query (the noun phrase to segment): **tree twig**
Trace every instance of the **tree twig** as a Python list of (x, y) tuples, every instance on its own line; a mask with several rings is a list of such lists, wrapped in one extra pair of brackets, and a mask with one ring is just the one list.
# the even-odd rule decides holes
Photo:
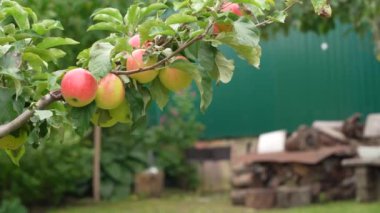
[[(255, 25), (255, 27), (260, 27), (273, 23), (273, 20), (271, 19), (267, 19)], [(292, 3), (282, 10), (281, 9), (282, 14), (283, 12), (287, 12), (290, 9), (295, 5), (298, 3), (301, 3), (298, 1), (296, 1)]]
[(24, 124), (29, 121), (29, 120), (33, 115), (35, 111), (35, 110), (39, 110), (43, 109), (52, 103), (62, 98), (60, 90), (52, 92), (44, 96), (39, 100), (37, 102), (33, 108), (28, 109), (19, 115), (13, 120), (5, 124), (0, 125), (0, 138), (5, 136), (12, 132), (12, 131), (16, 130), (22, 126)]
[(205, 32), (193, 38), (186, 42), (177, 49), (171, 54), (163, 59), (152, 65), (137, 69), (125, 71), (112, 71), (111, 73), (118, 75), (130, 75), (155, 69), (156, 68), (164, 64), (169, 60), (180, 53), (180, 52), (184, 50), (191, 45), (200, 40), (201, 40), (208, 34), (212, 27), (214, 23), (215, 22), (210, 22), (205, 31)]

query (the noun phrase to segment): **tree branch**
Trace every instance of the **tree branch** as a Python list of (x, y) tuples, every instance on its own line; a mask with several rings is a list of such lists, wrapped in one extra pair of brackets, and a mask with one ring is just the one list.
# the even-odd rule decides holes
[(29, 120), (33, 115), (35, 111), (35, 110), (39, 110), (43, 109), (52, 103), (62, 98), (60, 90), (58, 90), (50, 93), (44, 96), (39, 100), (37, 102), (33, 108), (29, 109), (28, 109), (19, 115), (13, 120), (8, 123), (0, 125), (0, 138), (5, 136), (12, 132), (13, 131), (19, 128), (24, 124), (29, 121)]
[[(267, 19), (255, 25), (256, 27), (260, 27), (273, 23), (273, 20), (271, 19)], [(292, 7), (298, 3), (301, 3), (298, 1), (296, 1), (292, 3), (282, 10), (280, 11), (282, 12), (286, 12), (292, 8)]]
[(124, 71), (112, 71), (111, 73), (118, 75), (130, 75), (155, 69), (156, 68), (162, 65), (188, 47), (193, 44), (197, 41), (201, 40), (208, 34), (212, 27), (214, 23), (215, 22), (210, 22), (205, 31), (205, 32), (193, 38), (186, 42), (172, 53), (170, 55), (154, 64), (146, 67), (132, 70)]

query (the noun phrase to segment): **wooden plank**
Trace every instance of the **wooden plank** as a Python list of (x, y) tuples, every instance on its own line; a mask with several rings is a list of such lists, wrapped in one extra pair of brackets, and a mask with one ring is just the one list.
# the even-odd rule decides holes
[(264, 209), (273, 208), (275, 205), (275, 200), (276, 194), (274, 190), (272, 189), (264, 188), (261, 188), (257, 189), (253, 189), (247, 192), (245, 199), (245, 206), (257, 209)]
[(345, 166), (371, 166), (380, 167), (380, 159), (371, 159), (353, 158), (348, 158), (350, 159), (345, 159), (342, 161), (342, 165)]
[(367, 138), (371, 138), (380, 137), (380, 113), (375, 113), (373, 114), (369, 114), (367, 117), (364, 130), (363, 136)]
[(277, 193), (276, 198), (277, 206), (280, 207), (284, 208), (302, 206), (307, 205), (311, 203), (311, 188), (307, 186), (299, 187), (289, 187), (283, 186), (285, 187), (280, 187), (277, 189)]

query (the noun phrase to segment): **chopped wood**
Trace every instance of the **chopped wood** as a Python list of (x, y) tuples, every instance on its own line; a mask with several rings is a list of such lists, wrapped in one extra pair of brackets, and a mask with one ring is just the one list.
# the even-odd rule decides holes
[(256, 188), (258, 189), (253, 189), (247, 192), (245, 199), (245, 206), (257, 209), (262, 209), (273, 208), (275, 205), (275, 199), (276, 195), (275, 190), (266, 188)]

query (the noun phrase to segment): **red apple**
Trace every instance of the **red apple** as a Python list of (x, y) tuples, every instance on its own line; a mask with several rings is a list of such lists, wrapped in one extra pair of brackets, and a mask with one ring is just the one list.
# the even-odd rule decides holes
[(103, 77), (99, 82), (95, 100), (98, 107), (102, 109), (113, 109), (117, 107), (124, 101), (125, 95), (125, 91), (124, 86), (122, 81), (117, 75), (110, 73)]
[[(243, 14), (241, 9), (240, 8), (239, 4), (236, 3), (226, 2), (222, 4), (221, 11), (224, 12), (230, 12), (238, 16), (242, 16)], [(220, 33), (221, 32), (231, 32), (233, 29), (232, 25), (228, 23), (215, 23), (213, 27), (213, 33), (216, 34)]]
[(133, 36), (129, 39), (128, 44), (129, 42), (129, 46), (130, 45), (134, 48), (140, 48), (140, 38), (139, 34), (137, 34)]
[[(148, 62), (144, 63), (144, 61), (143, 57), (145, 53), (146, 49), (137, 49), (132, 52), (132, 54), (127, 56), (127, 60), (126, 65), (127, 70), (133, 70), (146, 67), (155, 63), (156, 63), (156, 60), (149, 60)], [(152, 70), (148, 70), (143, 72), (130, 75), (130, 77), (137, 80), (138, 82), (143, 83), (147, 83), (152, 81), (157, 76), (159, 71), (156, 69)]]
[(69, 105), (76, 107), (82, 107), (92, 102), (95, 98), (97, 90), (97, 82), (93, 75), (87, 70), (81, 68), (77, 68), (70, 71), (65, 74), (61, 82), (61, 92), (64, 99)]
[[(179, 69), (168, 67), (167, 67), (160, 71), (159, 78), (162, 84), (168, 89), (174, 92), (176, 92), (186, 88), (190, 86), (192, 79), (191, 75), (187, 72)], [(177, 55), (176, 60), (187, 60), (184, 56), (178, 56)]]
[(230, 12), (236, 14), (238, 16), (242, 16), (243, 14), (240, 8), (239, 4), (236, 3), (226, 2), (222, 4), (221, 11), (224, 12)]

